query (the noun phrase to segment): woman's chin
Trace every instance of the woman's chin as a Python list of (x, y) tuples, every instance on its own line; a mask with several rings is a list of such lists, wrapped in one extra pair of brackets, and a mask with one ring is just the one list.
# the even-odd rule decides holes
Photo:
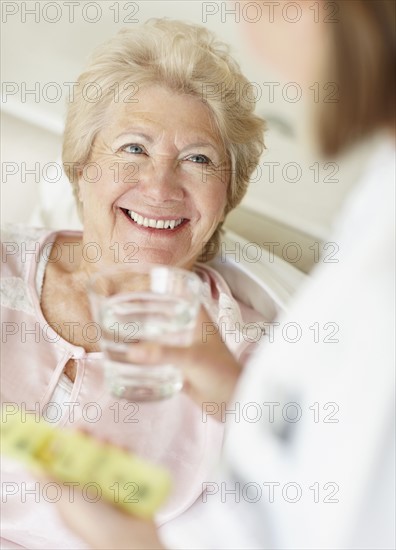
[(172, 251), (164, 249), (142, 247), (137, 250), (133, 258), (126, 256), (123, 263), (127, 265), (130, 264), (133, 269), (133, 264), (138, 264), (139, 266), (153, 264), (159, 264), (168, 265), (181, 266), (182, 259), (176, 256)]

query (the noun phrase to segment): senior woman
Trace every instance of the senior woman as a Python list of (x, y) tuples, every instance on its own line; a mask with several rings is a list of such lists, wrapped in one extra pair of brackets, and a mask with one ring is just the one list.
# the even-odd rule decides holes
[[(163, 402), (136, 404), (114, 399), (104, 389), (100, 354), (87, 299), (86, 284), (92, 274), (110, 266), (125, 265), (133, 259), (143, 263), (169, 264), (196, 271), (204, 283), (204, 302), (211, 319), (231, 328), (261, 317), (244, 306), (244, 318), (223, 277), (202, 263), (213, 256), (225, 215), (241, 201), (263, 148), (263, 121), (252, 113), (254, 106), (235, 92), (247, 82), (224, 44), (202, 27), (155, 19), (136, 29), (123, 31), (97, 50), (85, 72), (80, 76), (74, 99), (69, 106), (64, 138), (63, 155), (64, 168), (72, 184), (84, 225), (83, 233), (14, 228), (4, 235), (2, 310), (6, 342), (3, 353), (2, 400), (8, 414), (25, 414), (27, 410), (52, 422), (94, 432), (170, 469), (175, 484), (171, 498), (158, 517), (159, 525), (175, 517), (189, 507), (199, 495), (222, 443), (222, 426), (214, 421), (203, 422), (200, 410), (184, 392)], [(15, 463), (4, 463), (3, 480), (13, 489), (4, 496), (3, 537), (10, 543), (31, 548), (76, 548), (84, 546), (58, 523), (50, 505), (51, 497)], [(232, 349), (237, 359), (247, 351), (243, 337)]]

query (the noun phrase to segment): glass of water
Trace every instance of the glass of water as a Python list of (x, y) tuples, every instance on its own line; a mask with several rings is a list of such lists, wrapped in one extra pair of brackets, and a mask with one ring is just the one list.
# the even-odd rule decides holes
[(162, 344), (174, 346), (188, 346), (192, 342), (200, 306), (201, 282), (198, 276), (192, 272), (183, 269), (159, 265), (154, 265), (144, 269), (135, 267), (121, 267), (95, 274), (89, 282), (88, 291), (93, 315), (101, 328), (101, 347), (104, 353), (105, 372), (107, 383), (112, 394), (131, 401), (154, 400), (170, 397), (183, 387), (183, 378), (180, 369), (171, 364), (145, 365), (133, 362), (133, 345), (140, 341), (152, 341)]

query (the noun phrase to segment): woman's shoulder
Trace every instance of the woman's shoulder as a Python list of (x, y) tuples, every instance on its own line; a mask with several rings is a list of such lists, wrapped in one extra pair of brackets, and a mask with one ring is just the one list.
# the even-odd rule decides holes
[(246, 323), (257, 321), (272, 321), (283, 308), (281, 302), (273, 292), (267, 280), (261, 279), (237, 265), (229, 265), (218, 261), (214, 261), (209, 264), (197, 264), (196, 269), (202, 280), (207, 283), (206, 286), (211, 288), (211, 297), (217, 299), (221, 309), (234, 309), (236, 317)]
[[(195, 270), (200, 277), (204, 284), (203, 295), (203, 303), (227, 346), (237, 359), (243, 364), (256, 346), (258, 341), (264, 333), (263, 326), (272, 317), (272, 311), (268, 310), (265, 315), (253, 307), (236, 292), (232, 281), (228, 281), (220, 272), (213, 267), (206, 264), (197, 264)], [(251, 333), (254, 328), (255, 335), (253, 339)]]
[(14, 244), (22, 248), (22, 243), (35, 242), (39, 242), (43, 237), (55, 232), (52, 229), (33, 227), (22, 224), (7, 223), (1, 226), (1, 236), (2, 244)]
[(46, 228), (29, 227), (22, 224), (4, 224), (1, 229), (1, 268), (3, 276), (23, 276), (29, 265), (34, 261), (38, 262), (43, 244), (53, 237), (53, 241), (56, 237), (57, 231)]

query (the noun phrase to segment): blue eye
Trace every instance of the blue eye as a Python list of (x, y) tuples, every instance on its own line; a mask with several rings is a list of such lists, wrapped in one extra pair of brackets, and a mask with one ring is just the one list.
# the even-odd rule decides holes
[(207, 156), (199, 154), (195, 155), (191, 155), (187, 160), (190, 160), (195, 163), (204, 164), (208, 164), (211, 162), (210, 160)]
[(121, 148), (125, 151), (125, 152), (133, 154), (144, 154), (145, 152), (143, 148), (139, 145), (133, 144), (129, 144)]

